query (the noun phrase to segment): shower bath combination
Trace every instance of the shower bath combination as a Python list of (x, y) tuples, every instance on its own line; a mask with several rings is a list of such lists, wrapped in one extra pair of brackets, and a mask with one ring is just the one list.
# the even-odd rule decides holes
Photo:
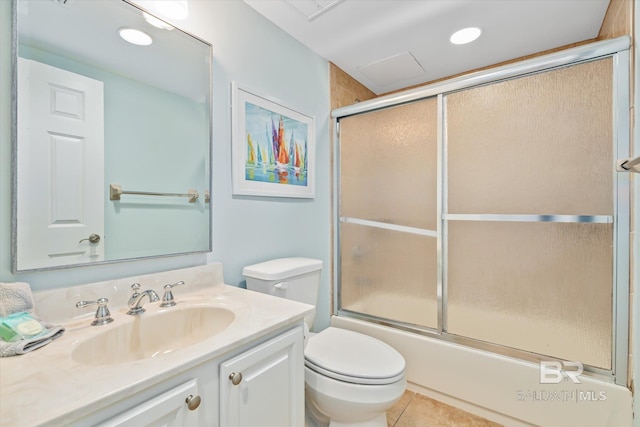
[[(337, 140), (335, 156), (336, 204), (334, 317), (331, 324), (369, 334), (392, 344), (408, 360), (408, 380), (422, 386), (507, 414), (514, 411), (498, 401), (450, 385), (474, 376), (479, 384), (496, 383), (506, 396), (527, 385), (540, 388), (540, 363), (548, 360), (580, 363), (585, 368), (580, 378), (597, 382), (605, 378), (610, 397), (621, 389), (627, 393), (630, 204), (628, 194), (628, 172), (634, 172), (640, 160), (629, 158), (629, 39), (624, 37), (579, 47), (426, 86), (402, 93), (333, 110)], [(460, 369), (461, 361), (486, 368), (481, 373)], [(436, 364), (454, 381), (447, 382), (426, 365)]]

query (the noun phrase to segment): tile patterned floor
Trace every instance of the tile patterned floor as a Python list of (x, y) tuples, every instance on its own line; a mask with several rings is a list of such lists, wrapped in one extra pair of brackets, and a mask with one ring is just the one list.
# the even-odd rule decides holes
[(399, 402), (387, 412), (387, 419), (389, 427), (501, 427), (501, 425), (451, 406), (441, 402), (407, 390)]

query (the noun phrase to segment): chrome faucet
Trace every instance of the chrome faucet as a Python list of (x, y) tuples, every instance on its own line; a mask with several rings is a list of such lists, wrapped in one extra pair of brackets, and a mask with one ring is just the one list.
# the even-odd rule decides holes
[(99, 298), (98, 300), (92, 301), (80, 301), (76, 303), (76, 308), (81, 308), (92, 305), (97, 305), (98, 307), (93, 321), (91, 324), (92, 326), (105, 325), (113, 321), (113, 318), (111, 318), (110, 312), (107, 306), (108, 300), (107, 298)]
[(173, 284), (168, 284), (164, 286), (164, 294), (162, 298), (162, 302), (159, 307), (169, 307), (174, 306), (177, 304), (174, 300), (172, 289), (173, 287), (181, 285), (183, 285), (186, 283), (184, 281), (180, 281)]
[(155, 302), (159, 301), (159, 297), (157, 293), (152, 290), (147, 290), (139, 293), (140, 285), (141, 284), (135, 283), (131, 286), (132, 294), (128, 302), (129, 312), (128, 310), (127, 314), (132, 315), (137, 315), (142, 313), (146, 311), (142, 306), (144, 296), (148, 296), (150, 302)]

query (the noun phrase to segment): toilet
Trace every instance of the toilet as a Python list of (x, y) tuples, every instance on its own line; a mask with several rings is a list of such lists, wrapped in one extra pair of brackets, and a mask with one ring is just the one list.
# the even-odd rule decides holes
[[(315, 311), (305, 317), (305, 343), (304, 348), (305, 370), (305, 399), (307, 427), (387, 427), (386, 411), (400, 399), (406, 389), (405, 360), (394, 348), (372, 337), (344, 329), (330, 327), (316, 334), (308, 332), (315, 318)], [(247, 289), (293, 300), (316, 306), (322, 266), (322, 261), (308, 258), (280, 258), (245, 267), (242, 272), (247, 284)]]

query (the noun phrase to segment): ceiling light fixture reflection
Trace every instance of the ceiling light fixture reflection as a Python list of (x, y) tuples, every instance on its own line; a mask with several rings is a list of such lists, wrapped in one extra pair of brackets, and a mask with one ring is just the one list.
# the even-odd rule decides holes
[(170, 30), (174, 29), (174, 27), (158, 18), (155, 17), (145, 12), (143, 12), (143, 17), (147, 23), (157, 28), (170, 31)]
[(188, 5), (187, 0), (157, 0), (154, 4), (157, 12), (162, 16), (170, 19), (181, 20), (188, 18)]
[(450, 38), (450, 42), (458, 45), (470, 43), (480, 37), (482, 30), (477, 27), (467, 27), (469, 28), (464, 28), (453, 33)]
[(118, 30), (118, 35), (126, 41), (130, 43), (143, 46), (150, 45), (153, 41), (151, 37), (147, 34), (141, 31), (134, 29), (123, 27)]

